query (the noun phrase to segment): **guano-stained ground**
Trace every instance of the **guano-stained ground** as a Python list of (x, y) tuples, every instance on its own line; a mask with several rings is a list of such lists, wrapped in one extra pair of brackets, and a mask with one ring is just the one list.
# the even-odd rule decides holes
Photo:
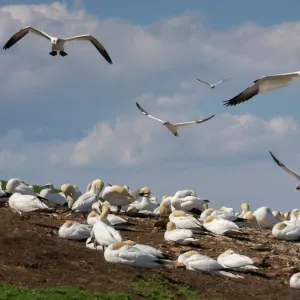
[[(0, 210), (0, 281), (6, 283), (29, 287), (47, 287), (73, 285), (79, 285), (93, 291), (101, 291), (132, 292), (133, 299), (145, 299), (131, 291), (131, 284), (138, 278), (157, 278), (164, 276), (176, 282), (188, 284), (198, 291), (204, 298), (218, 296), (218, 299), (246, 299), (277, 300), (300, 299), (300, 291), (291, 289), (288, 284), (289, 277), (300, 268), (299, 251), (299, 243), (280, 241), (273, 238), (270, 230), (259, 231), (251, 228), (243, 229), (247, 233), (245, 241), (223, 237), (201, 236), (201, 247), (199, 251), (214, 258), (227, 249), (231, 248), (243, 254), (260, 259), (264, 258), (264, 262), (259, 272), (268, 278), (265, 278), (256, 274), (242, 274), (244, 279), (234, 279), (209, 275), (188, 271), (182, 268), (169, 268), (150, 270), (137, 269), (129, 266), (109, 264), (105, 261), (102, 251), (97, 251), (86, 248), (85, 242), (80, 242), (65, 240), (58, 237), (56, 228), (62, 225), (66, 217), (53, 217), (37, 215), (24, 220), (18, 215), (11, 212), (3, 206)], [(121, 231), (123, 238), (151, 245), (177, 258), (180, 253), (193, 248), (168, 245), (163, 239), (164, 229), (153, 225), (159, 219), (135, 218), (123, 217), (137, 224), (138, 231)], [(72, 216), (67, 218), (83, 222), (83, 217)], [(44, 227), (33, 223), (48, 225), (53, 227)]]

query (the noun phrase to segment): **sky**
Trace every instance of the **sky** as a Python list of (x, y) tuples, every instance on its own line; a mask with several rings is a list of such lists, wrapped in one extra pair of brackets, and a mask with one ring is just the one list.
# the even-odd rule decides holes
[[(225, 107), (222, 102), (236, 95), (258, 78), (265, 75), (298, 71), (300, 62), (300, 42), (299, 1), (274, 1), (271, 14), (269, 4), (255, 0), (248, 3), (234, 0), (223, 3), (191, 0), (181, 1), (176, 0), (154, 1), (139, 0), (117, 1), (11, 1), (1, 0), (0, 5), (0, 42), (3, 46), (9, 38), (22, 27), (33, 26), (51, 35), (63, 37), (90, 33), (102, 43), (114, 62), (110, 66), (89, 42), (75, 42), (67, 45), (65, 51), (70, 55), (53, 57), (47, 54), (51, 51), (49, 41), (30, 34), (8, 50), (0, 50), (0, 82), (1, 96), (0, 157), (1, 179), (19, 177), (31, 184), (53, 183), (57, 187), (66, 182), (79, 185), (83, 191), (90, 181), (99, 178), (110, 184), (129, 185), (131, 189), (150, 187), (152, 194), (160, 199), (163, 194), (173, 195), (177, 190), (193, 188), (199, 196), (210, 200), (210, 206), (215, 208), (225, 205), (240, 211), (240, 203), (248, 202), (253, 210), (261, 206), (287, 211), (298, 206), (299, 194), (293, 191), (298, 181), (278, 167), (268, 154), (269, 149), (287, 166), (300, 173), (300, 120), (299, 81), (295, 80), (290, 86), (257, 96), (249, 101), (234, 107)], [(190, 121), (216, 114), (214, 118), (203, 124), (181, 128), (177, 138), (159, 123), (141, 114), (136, 107), (135, 101), (155, 117), (172, 122)], [(199, 77), (212, 83), (231, 76), (231, 80), (212, 89), (195, 79)]]

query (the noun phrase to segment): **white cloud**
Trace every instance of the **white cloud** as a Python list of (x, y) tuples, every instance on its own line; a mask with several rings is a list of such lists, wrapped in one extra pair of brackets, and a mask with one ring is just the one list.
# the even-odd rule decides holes
[[(191, 186), (213, 199), (213, 205), (217, 205), (228, 199), (235, 207), (246, 198), (257, 206), (263, 200), (270, 206), (275, 200), (277, 206), (284, 207), (280, 202), (285, 196), (295, 199), (295, 194), (289, 193), (289, 183), (293, 187), (292, 179), (275, 165), (268, 155), (268, 150), (274, 150), (281, 157), (288, 157), (291, 163), (296, 162), (300, 119), (282, 112), (272, 114), (273, 107), (285, 101), (278, 95), (292, 95), (293, 87), (286, 88), (252, 101), (257, 101), (257, 113), (247, 112), (247, 104), (241, 104), (245, 111), (237, 115), (235, 108), (225, 109), (221, 102), (234, 94), (255, 78), (273, 72), (291, 72), (299, 62), (298, 56), (300, 43), (295, 37), (300, 32), (300, 23), (286, 23), (268, 27), (262, 27), (252, 23), (246, 23), (231, 29), (217, 31), (206, 27), (203, 14), (188, 11), (178, 16), (167, 17), (156, 23), (148, 26), (136, 26), (127, 20), (113, 19), (100, 20), (89, 11), (56, 2), (50, 5), (13, 5), (0, 7), (0, 40), (3, 45), (12, 34), (24, 26), (31, 25), (54, 35), (68, 36), (90, 33), (98, 37), (110, 54), (114, 63), (110, 66), (89, 43), (80, 42), (68, 45), (68, 56), (64, 58), (49, 56), (50, 46), (47, 41), (31, 35), (0, 55), (0, 77), (2, 120), (0, 131), (0, 166), (8, 177), (16, 175), (34, 181), (52, 181), (58, 185), (63, 181), (75, 181), (79, 184), (85, 184), (95, 177), (100, 177), (107, 181), (138, 186), (150, 185), (154, 193), (162, 194)], [(178, 139), (160, 124), (142, 115), (135, 106), (136, 101), (150, 113), (159, 118), (173, 122), (182, 122), (209, 116), (216, 112), (215, 117), (206, 123), (180, 129)], [(213, 82), (229, 76), (234, 80), (220, 85), (214, 90), (196, 81), (196, 76)], [(275, 97), (272, 106), (266, 108), (267, 98)], [(260, 195), (263, 199), (253, 199)]]

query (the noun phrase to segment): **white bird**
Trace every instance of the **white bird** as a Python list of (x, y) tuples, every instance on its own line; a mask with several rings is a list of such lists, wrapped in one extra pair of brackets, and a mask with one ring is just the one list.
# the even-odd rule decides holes
[(26, 195), (31, 195), (35, 196), (36, 194), (33, 189), (28, 186), (23, 180), (17, 178), (13, 178), (9, 180), (6, 185), (6, 189), (8, 193), (12, 194), (16, 192)]
[(208, 87), (209, 85), (211, 89), (212, 87), (212, 89), (216, 87), (218, 84), (231, 80), (233, 78), (227, 78), (217, 82), (213, 84), (211, 84), (203, 80), (197, 78), (197, 80), (208, 85)]
[(158, 206), (154, 204), (154, 203), (150, 201), (150, 197), (151, 193), (150, 189), (147, 187), (143, 187), (145, 188), (140, 189), (140, 193), (144, 194), (143, 195), (141, 202), (136, 203), (136, 202), (129, 204), (129, 206), (127, 210), (127, 212), (130, 211), (140, 211), (144, 210), (153, 212), (153, 210)]
[(203, 227), (209, 231), (215, 234), (220, 235), (225, 235), (230, 236), (237, 235), (242, 233), (239, 229), (239, 227), (234, 223), (230, 221), (222, 219), (219, 219), (214, 216), (208, 216), (203, 222)]
[[(92, 210), (91, 208), (92, 204), (98, 201), (98, 197), (100, 192), (103, 188), (104, 184), (101, 179), (97, 179), (92, 182), (92, 184), (91, 189), (87, 192), (81, 195), (73, 205), (71, 209), (71, 213), (74, 214), (80, 213), (83, 214), (88, 213)], [(67, 197), (71, 192), (72, 188), (67, 188), (64, 192)]]
[(61, 206), (67, 203), (66, 197), (65, 197), (61, 194), (57, 193), (53, 191), (54, 187), (53, 184), (49, 183), (48, 183), (40, 188), (42, 188), (42, 189), (39, 194), (44, 198), (48, 199)]
[(52, 56), (56, 56), (59, 53), (64, 58), (67, 54), (64, 48), (67, 43), (78, 40), (86, 41), (90, 41), (100, 53), (106, 60), (110, 64), (112, 64), (112, 60), (106, 50), (100, 42), (90, 34), (75, 36), (67, 38), (63, 38), (55, 37), (51, 36), (40, 30), (32, 27), (28, 26), (23, 28), (13, 35), (7, 42), (2, 49), (8, 49), (29, 33), (32, 33), (41, 37), (43, 37), (50, 41), (52, 45), (52, 50), (49, 54)]
[(152, 116), (146, 111), (136, 102), (136, 104), (139, 110), (145, 115), (149, 117), (162, 123), (162, 125), (166, 126), (166, 128), (170, 130), (175, 136), (179, 137), (178, 130), (181, 127), (189, 125), (198, 124), (202, 123), (206, 121), (207, 121), (213, 117), (215, 116), (213, 115), (209, 117), (201, 120), (179, 123), (174, 123), (176, 124), (171, 123), (168, 121), (164, 121), (159, 119)]
[(248, 87), (242, 92), (236, 96), (229, 100), (223, 101), (225, 106), (234, 106), (244, 102), (259, 94), (269, 91), (281, 88), (290, 84), (292, 80), (300, 76), (300, 71), (296, 72), (279, 74), (264, 76), (256, 80)]
[(216, 260), (205, 255), (199, 254), (200, 253), (195, 254), (191, 251), (189, 251), (189, 254), (181, 260), (183, 260), (183, 264), (186, 265), (186, 269), (188, 270), (201, 272), (209, 274), (221, 275), (230, 277), (235, 278), (243, 278), (242, 276), (236, 275), (226, 271), (224, 271), (225, 268), (216, 261)]
[(91, 235), (92, 239), (94, 239), (94, 243), (95, 249), (97, 244), (101, 245), (103, 249), (111, 244), (115, 242), (121, 242), (123, 241), (122, 237), (118, 231), (111, 226), (111, 224), (107, 224), (107, 217), (110, 211), (109, 207), (103, 204), (102, 208), (102, 212), (100, 217), (98, 221), (94, 224)]
[(172, 213), (171, 202), (172, 197), (166, 194), (162, 196), (162, 200), (159, 206), (159, 208), (158, 210), (160, 215), (163, 216), (169, 216), (170, 213)]
[(172, 258), (168, 255), (165, 254), (161, 251), (153, 247), (148, 245), (142, 244), (137, 243), (131, 240), (126, 240), (124, 243), (128, 245), (130, 245), (134, 246), (138, 248), (142, 251), (154, 256), (155, 256), (160, 259), (165, 259), (172, 260)]
[(212, 215), (212, 214), (215, 210), (215, 208), (208, 208), (204, 210), (200, 215), (199, 220), (203, 221), (205, 219), (209, 216)]
[(273, 159), (276, 163), (279, 166), (285, 171), (290, 174), (294, 176), (298, 181), (298, 183), (295, 188), (295, 189), (293, 190), (298, 191), (300, 190), (300, 174), (299, 174), (294, 171), (293, 171), (285, 166), (285, 165), (276, 158), (270, 150), (269, 152)]
[(58, 232), (59, 237), (63, 238), (64, 239), (77, 240), (81, 240), (86, 239), (90, 237), (93, 226), (79, 223), (79, 222), (67, 220), (60, 228)]
[(253, 213), (260, 228), (261, 229), (271, 229), (278, 221), (274, 216), (271, 211), (270, 208), (266, 207), (260, 207)]
[(195, 213), (200, 215), (204, 209), (204, 205), (205, 203), (209, 203), (209, 200), (204, 199), (194, 196), (187, 196), (182, 198), (175, 195), (172, 197), (171, 201), (171, 205), (177, 210), (181, 210)]
[(275, 224), (272, 230), (272, 234), (276, 239), (283, 240), (300, 240), (300, 225), (295, 223), (296, 224), (290, 224), (292, 223), (286, 224), (286, 222), (281, 222), (276, 224)]
[(106, 248), (104, 253), (104, 257), (106, 261), (112, 263), (116, 263), (130, 265), (136, 267), (148, 269), (163, 267), (175, 263), (172, 261), (158, 258), (158, 257), (143, 251), (139, 248), (134, 245), (129, 245), (125, 242), (115, 242)]
[(298, 273), (296, 273), (291, 276), (290, 280), (289, 284), (290, 282), (290, 287), (291, 287), (295, 289), (300, 289), (300, 272)]
[(8, 203), (11, 209), (21, 215), (28, 215), (28, 214), (40, 212), (52, 213), (55, 212), (43, 202), (36, 196), (32, 195), (24, 195), (18, 192), (15, 192), (14, 194), (10, 196)]
[(224, 253), (220, 254), (218, 258), (217, 257), (217, 262), (224, 267), (236, 270), (251, 269), (260, 269), (252, 264), (254, 264), (254, 263), (252, 259), (244, 255), (239, 254), (234, 252), (232, 249), (227, 249)]
[(169, 221), (175, 223), (177, 229), (190, 229), (192, 232), (197, 233), (201, 233), (205, 232), (205, 230), (202, 225), (200, 221), (194, 215), (190, 214), (187, 213), (181, 210), (174, 210), (169, 216)]
[(196, 239), (192, 230), (188, 229), (180, 229), (176, 228), (176, 226), (174, 222), (168, 222), (167, 225), (166, 229), (167, 229), (164, 234), (164, 239), (168, 242), (169, 242), (182, 245), (187, 245), (200, 242), (199, 241), (199, 239)]
[(130, 191), (125, 187), (124, 186), (112, 185), (113, 186), (107, 185), (104, 189), (102, 193), (102, 198), (111, 205), (113, 206), (117, 206), (118, 208), (118, 212), (121, 210), (122, 206), (125, 206), (136, 201), (140, 196), (144, 196), (142, 192), (141, 194), (139, 190), (134, 191)]

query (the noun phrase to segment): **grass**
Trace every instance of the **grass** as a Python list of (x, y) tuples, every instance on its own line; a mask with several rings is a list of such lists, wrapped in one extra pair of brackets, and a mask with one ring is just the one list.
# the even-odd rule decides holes
[(0, 284), (0, 300), (67, 300), (99, 300), (97, 299), (106, 300), (134, 300), (130, 294), (126, 293), (106, 292), (102, 293), (96, 292), (97, 293), (90, 292), (80, 287), (73, 286), (73, 287), (44, 288), (34, 289), (30, 289), (4, 284)]
[(178, 299), (191, 300), (219, 300), (224, 298), (214, 297), (204, 297), (187, 284), (175, 282), (165, 277), (161, 277), (157, 279), (148, 279), (136, 277), (133, 282), (129, 284), (133, 294), (123, 292), (91, 292), (81, 287), (76, 286), (68, 287), (44, 288), (38, 288), (32, 289), (14, 286), (15, 285), (0, 284), (0, 300), (66, 300), (64, 299), (73, 300), (131, 300), (135, 299), (134, 294), (145, 299), (160, 300), (174, 300)]
[[(171, 280), (165, 277), (161, 277), (158, 279), (146, 279), (142, 278), (138, 279), (132, 284), (132, 288), (135, 293), (140, 296), (147, 299), (166, 300), (184, 299), (187, 300), (208, 300), (208, 298), (203, 298), (199, 293), (190, 286), (186, 284), (182, 283), (178, 283)], [(221, 298), (209, 298), (211, 300), (217, 300)]]

